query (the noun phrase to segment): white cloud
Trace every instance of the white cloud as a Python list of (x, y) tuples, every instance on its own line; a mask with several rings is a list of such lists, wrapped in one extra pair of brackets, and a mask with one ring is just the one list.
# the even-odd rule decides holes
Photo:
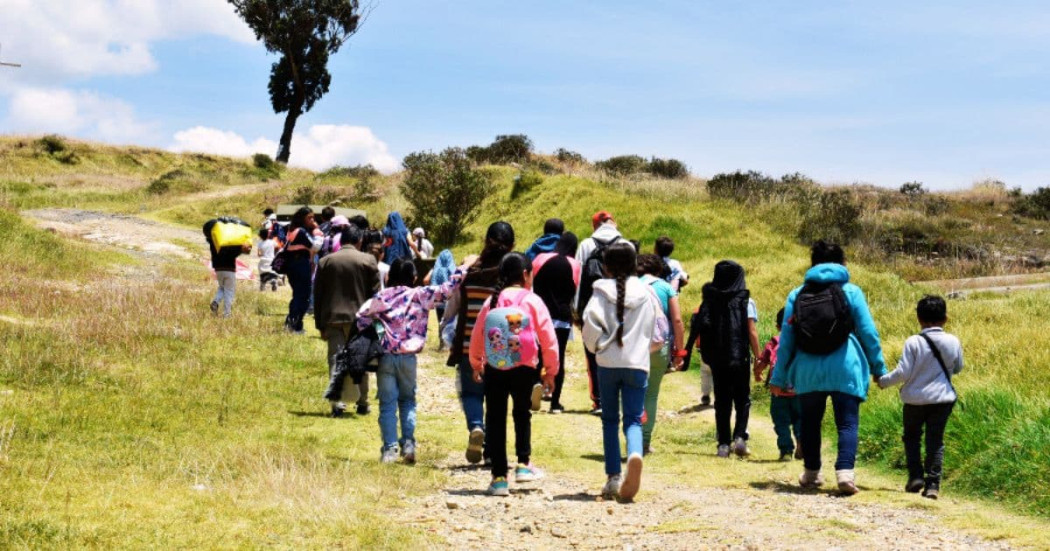
[[(387, 145), (382, 141), (367, 127), (344, 125), (313, 125), (305, 133), (295, 132), (291, 147), (290, 165), (316, 170), (322, 170), (338, 165), (371, 164), (384, 173), (395, 172), (399, 166), (398, 160), (390, 154)], [(250, 142), (235, 132), (200, 126), (175, 133), (170, 150), (178, 152), (190, 151), (242, 157), (261, 152), (274, 156), (279, 145), (276, 141), (260, 137)]]
[(24, 88), (15, 91), (11, 97), (5, 125), (12, 130), (36, 133), (54, 133), (86, 135), (109, 142), (125, 142), (141, 140), (151, 132), (151, 127), (138, 121), (131, 105), (118, 99), (102, 96), (92, 91), (42, 88)]
[(23, 63), (19, 77), (34, 82), (53, 82), (66, 78), (80, 78), (101, 75), (140, 74), (156, 70), (157, 63), (150, 51), (150, 42), (200, 34), (212, 34), (250, 43), (255, 38), (225, 0), (76, 0), (59, 2), (35, 0), (4, 0), (0, 18), (0, 35), (2, 39), (4, 56)]

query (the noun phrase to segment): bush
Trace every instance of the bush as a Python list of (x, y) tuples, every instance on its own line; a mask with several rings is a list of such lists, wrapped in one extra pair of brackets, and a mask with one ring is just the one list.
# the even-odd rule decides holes
[(330, 186), (320, 185), (305, 185), (296, 188), (292, 195), (290, 202), (296, 204), (308, 205), (313, 204), (326, 205), (342, 201), (347, 198), (347, 194), (344, 189)]
[(689, 174), (687, 166), (682, 162), (676, 159), (662, 159), (653, 157), (648, 164), (647, 168), (649, 173), (655, 176), (670, 179), (683, 179), (688, 178)]
[(54, 135), (47, 135), (37, 140), (37, 144), (47, 155), (52, 155), (66, 151), (68, 147), (64, 140), (60, 136)]
[(917, 181), (903, 183), (899, 189), (900, 193), (908, 197), (918, 197), (926, 194), (926, 190), (924, 188), (922, 183)]
[(358, 178), (353, 187), (352, 200), (355, 202), (362, 202), (366, 203), (373, 202), (379, 199), (380, 194), (375, 182), (375, 177), (366, 177)]
[(180, 169), (174, 169), (163, 174), (152, 181), (147, 187), (148, 194), (159, 195), (166, 194), (176, 187), (178, 183), (186, 180), (189, 175)]
[(1015, 198), (1012, 210), (1015, 214), (1035, 219), (1050, 220), (1050, 187), (1041, 187), (1030, 194), (1020, 194), (1020, 196)]
[(732, 173), (720, 173), (711, 178), (707, 183), (708, 194), (713, 198), (733, 200), (739, 202), (749, 202), (772, 196), (777, 184), (776, 180), (760, 172), (754, 171), (743, 172), (737, 171)]
[(537, 171), (545, 175), (553, 175), (559, 173), (559, 168), (555, 165), (547, 160), (542, 158), (537, 158), (529, 162), (525, 167), (525, 171)]
[(537, 186), (541, 185), (544, 181), (544, 177), (541, 173), (534, 170), (525, 170), (518, 174), (514, 180), (511, 192), (511, 200), (517, 199), (521, 195), (528, 192)]
[(466, 148), (465, 153), (470, 160), (479, 165), (487, 163), (489, 158), (489, 150), (485, 147), (474, 145)]
[(347, 166), (334, 166), (318, 175), (321, 179), (342, 177), (349, 178), (370, 178), (380, 176), (380, 172), (371, 164)]
[(564, 148), (558, 148), (554, 154), (557, 160), (562, 163), (571, 164), (585, 164), (586, 160), (583, 155), (577, 152), (568, 150)]
[(860, 229), (859, 221), (861, 210), (847, 190), (830, 190), (820, 194), (819, 201), (799, 201), (799, 206), (801, 221), (798, 234), (799, 240), (808, 245), (821, 239), (843, 245), (847, 245), (859, 235)]
[(648, 164), (644, 158), (636, 155), (620, 155), (595, 163), (596, 168), (613, 175), (623, 176), (646, 171)]
[(405, 175), (399, 187), (402, 194), (410, 206), (410, 216), (415, 223), (431, 230), (437, 241), (451, 245), (458, 239), (466, 225), (477, 219), (483, 200), (494, 192), (494, 186), (487, 172), (476, 169), (473, 162), (462, 148), (448, 148), (441, 153), (425, 152), (412, 153), (403, 159)]
[(492, 144), (488, 146), (486, 155), (488, 162), (495, 164), (522, 163), (528, 162), (531, 158), (533, 147), (532, 141), (525, 134), (516, 134), (512, 135), (500, 135), (496, 137)]

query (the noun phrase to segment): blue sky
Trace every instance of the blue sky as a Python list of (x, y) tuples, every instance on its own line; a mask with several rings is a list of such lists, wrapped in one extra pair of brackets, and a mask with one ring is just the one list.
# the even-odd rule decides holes
[[(438, 4), (413, 0), (377, 2), (363, 28), (332, 61), (333, 89), (300, 122), (291, 160), (309, 166), (370, 161), (391, 169), (409, 151), (485, 143), (500, 133), (527, 133), (542, 152), (565, 146), (593, 159), (628, 153), (680, 158), (700, 177), (738, 169), (754, 169), (777, 175), (798, 170), (827, 183), (865, 182), (894, 187), (915, 179), (934, 189), (966, 188), (975, 180), (992, 177), (1029, 190), (1050, 183), (1050, 10), (1038, 2), (785, 2), (741, 3), (657, 0), (646, 2), (461, 1)], [(24, 62), (23, 69), (0, 71), (0, 123), (4, 132), (64, 132), (93, 139), (242, 154), (274, 147), (283, 119), (271, 111), (265, 87), (271, 60), (221, 0), (85, 0), (49, 8), (30, 0), (8, 0), (21, 24), (0, 20), (3, 58)], [(66, 14), (86, 5), (98, 7), (76, 17)]]

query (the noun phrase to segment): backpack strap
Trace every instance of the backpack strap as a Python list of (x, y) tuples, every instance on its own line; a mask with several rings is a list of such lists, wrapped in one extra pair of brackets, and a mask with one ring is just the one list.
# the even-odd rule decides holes
[(955, 389), (951, 379), (950, 372), (946, 366), (940, 351), (933, 341), (931, 337), (924, 333), (920, 333), (919, 336), (925, 340), (930, 348), (946, 379), (950, 388), (956, 396), (956, 400), (958, 400), (958, 393)]

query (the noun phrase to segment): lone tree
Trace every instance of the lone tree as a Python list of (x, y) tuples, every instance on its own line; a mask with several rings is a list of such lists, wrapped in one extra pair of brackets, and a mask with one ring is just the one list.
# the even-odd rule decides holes
[(228, 0), (269, 52), (281, 55), (280, 59), (272, 65), (268, 90), (275, 113), (287, 113), (275, 161), (283, 163), (288, 162), (293, 131), (298, 117), (309, 110), (329, 89), (331, 75), (327, 69), (327, 62), (358, 29), (362, 15), (358, 0)]

